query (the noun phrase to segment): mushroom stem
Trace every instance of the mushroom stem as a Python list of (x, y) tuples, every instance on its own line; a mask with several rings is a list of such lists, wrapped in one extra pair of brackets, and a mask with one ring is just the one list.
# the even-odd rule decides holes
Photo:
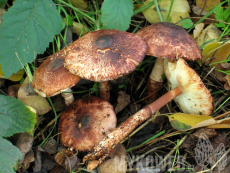
[(109, 155), (114, 147), (129, 134), (139, 125), (147, 119), (153, 115), (151, 114), (153, 114), (167, 103), (179, 95), (183, 92), (181, 88), (179, 86), (168, 92), (158, 99), (152, 103), (148, 105), (130, 117), (113, 131), (104, 138), (94, 149), (92, 153), (90, 153), (84, 157), (83, 161), (90, 160), (99, 160), (99, 164)]
[(162, 78), (163, 72), (163, 58), (157, 58), (156, 62), (155, 63), (151, 73), (149, 77), (148, 84), (147, 83), (148, 95), (151, 97), (148, 97), (148, 103), (150, 103), (154, 101), (155, 99), (156, 101), (157, 93), (158, 89), (162, 86), (162, 82), (163, 82)]
[(74, 101), (74, 97), (72, 93), (72, 90), (69, 88), (68, 88), (61, 93), (61, 94), (63, 97), (64, 98), (66, 107), (73, 103)]
[(100, 82), (98, 88), (100, 97), (105, 100), (108, 101), (110, 101), (110, 93), (109, 89), (110, 83), (109, 81), (102, 81), (104, 82)]

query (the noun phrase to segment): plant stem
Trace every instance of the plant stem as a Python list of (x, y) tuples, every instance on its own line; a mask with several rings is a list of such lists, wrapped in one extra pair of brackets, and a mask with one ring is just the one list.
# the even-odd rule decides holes
[(96, 20), (88, 15), (77, 8), (76, 8), (73, 6), (69, 4), (62, 0), (58, 0), (58, 1), (67, 6), (71, 8), (79, 13), (90, 20), (96, 25), (97, 25)]
[(154, 1), (156, 8), (157, 12), (161, 22), (163, 22), (163, 19), (160, 12), (158, 5), (157, 0), (154, 0)]

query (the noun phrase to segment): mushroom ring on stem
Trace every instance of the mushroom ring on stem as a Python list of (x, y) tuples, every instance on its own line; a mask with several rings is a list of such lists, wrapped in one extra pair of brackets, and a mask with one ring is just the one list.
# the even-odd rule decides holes
[[(64, 65), (70, 72), (79, 76), (85, 79), (91, 80), (97, 82), (102, 82), (100, 85), (102, 92), (108, 93), (109, 86), (107, 81), (116, 79), (131, 72), (135, 70), (136, 66), (140, 64), (146, 55), (147, 47), (146, 43), (143, 38), (137, 35), (131, 33), (114, 30), (110, 30), (106, 29), (104, 30), (99, 30), (91, 32), (83, 36), (77, 40), (69, 46)], [(101, 94), (101, 98), (109, 98), (109, 96), (104, 96)], [(103, 86), (105, 82), (106, 86)]]
[(157, 92), (156, 91), (161, 87), (163, 80), (162, 81), (163, 69), (163, 59), (166, 58), (172, 60), (183, 58), (189, 60), (195, 60), (202, 59), (201, 51), (199, 47), (195, 41), (187, 32), (184, 28), (171, 23), (165, 22), (158, 22), (160, 23), (155, 23), (146, 27), (145, 27), (137, 32), (136, 35), (143, 37), (146, 42), (148, 46), (147, 55), (158, 57), (155, 63), (149, 78), (147, 86), (148, 90), (148, 94), (151, 95), (148, 99), (151, 102), (155, 100)]
[[(66, 53), (67, 49), (65, 48), (60, 51), (48, 57), (36, 70), (34, 74), (33, 79), (32, 85), (36, 93), (37, 93), (43, 97), (49, 97), (54, 96), (62, 92), (71, 92), (70, 88), (74, 86), (77, 82), (78, 83), (81, 78), (78, 76), (71, 73), (65, 68), (64, 67), (64, 62), (66, 55)], [(72, 94), (73, 93), (64, 93), (61, 95), (65, 98), (65, 103), (67, 106), (73, 102), (74, 102), (74, 98)]]
[[(179, 59), (178, 61), (172, 63), (174, 68), (168, 68), (170, 75), (175, 75), (174, 77), (170, 77), (177, 81), (178, 79), (178, 86), (175, 86), (175, 88), (168, 92), (152, 103), (148, 105), (130, 117), (123, 123), (119, 126), (99, 143), (93, 150), (93, 151), (84, 157), (83, 161), (90, 160), (98, 160), (99, 164), (106, 158), (115, 146), (119, 143), (139, 125), (154, 114), (158, 110), (171, 100), (182, 94), (185, 94), (185, 96), (190, 103), (195, 104), (192, 106), (201, 108), (200, 112), (210, 114), (212, 109), (212, 98), (210, 93), (203, 83), (200, 78), (194, 70), (189, 67), (183, 59)], [(170, 72), (172, 70), (176, 70), (178, 67), (178, 71), (174, 73), (171, 73)], [(208, 105), (206, 112), (203, 108)], [(196, 93), (194, 93), (194, 88), (196, 88)], [(172, 66), (171, 63), (167, 65)], [(189, 88), (191, 85), (193, 89)], [(199, 106), (195, 105), (198, 104)]]

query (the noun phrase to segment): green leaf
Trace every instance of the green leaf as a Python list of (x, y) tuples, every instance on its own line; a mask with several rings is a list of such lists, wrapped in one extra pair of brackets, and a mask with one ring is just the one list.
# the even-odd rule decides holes
[(36, 120), (36, 115), (29, 110), (24, 104), (17, 99), (12, 97), (1, 95), (0, 96), (0, 136), (8, 137), (11, 136), (16, 133), (25, 132), (29, 129), (33, 128), (35, 124)]
[(8, 1), (6, 0), (0, 0), (0, 5), (2, 8), (2, 4), (3, 5)]
[(62, 26), (61, 22), (61, 18), (54, 4), (51, 0), (17, 0), (9, 10), (2, 17), (3, 21), (0, 30), (0, 45), (1, 49), (0, 54), (0, 63), (5, 76), (8, 77), (13, 73), (15, 73), (24, 66), (28, 63), (33, 62), (37, 54), (40, 54), (44, 52), (46, 48), (53, 39), (55, 35), (60, 33)]
[(180, 22), (183, 28), (188, 29), (192, 27), (193, 25), (193, 23), (191, 19), (185, 19)]
[(114, 29), (118, 30), (125, 31), (128, 29), (131, 22), (131, 17), (133, 14), (133, 1), (131, 0), (104, 0), (101, 10), (102, 12), (101, 20), (103, 24), (103, 29)]
[(22, 158), (22, 154), (18, 148), (13, 145), (8, 141), (7, 140), (0, 137), (0, 169), (2, 173), (16, 173), (13, 170), (13, 166), (15, 165), (16, 161)]

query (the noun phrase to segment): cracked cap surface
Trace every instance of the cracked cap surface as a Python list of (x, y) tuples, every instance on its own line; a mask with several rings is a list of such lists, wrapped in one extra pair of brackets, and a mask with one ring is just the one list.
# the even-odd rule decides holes
[(183, 58), (189, 60), (193, 60), (202, 59), (202, 56), (201, 51), (199, 47), (193, 38), (189, 35), (185, 29), (181, 27), (171, 23), (165, 22), (158, 22), (160, 23), (155, 23), (144, 28), (138, 31), (136, 34), (144, 38), (148, 46), (148, 49), (147, 54), (152, 56), (159, 57), (163, 57), (169, 59)]
[(91, 32), (85, 35), (77, 40), (68, 47), (68, 52), (65, 61), (64, 65), (70, 72), (79, 76), (86, 79), (99, 82), (104, 81), (112, 80), (129, 73), (135, 70), (136, 66), (140, 64), (145, 56), (147, 50), (147, 46), (143, 38), (134, 34), (126, 32), (115, 30), (111, 30), (105, 29)]
[(60, 93), (68, 88), (70, 88), (76, 84), (80, 79), (80, 77), (71, 73), (65, 68), (64, 67), (64, 60), (66, 56), (66, 48), (48, 57), (36, 70), (33, 77), (33, 81), (32, 85), (35, 91), (40, 95), (44, 97), (48, 97), (56, 95)]
[(92, 150), (94, 146), (95, 146), (109, 133), (116, 128), (117, 119), (112, 105), (108, 102), (100, 98), (91, 96), (91, 97), (86, 98), (75, 101), (72, 105), (67, 108), (62, 114), (59, 122), (59, 126), (61, 134), (61, 140), (63, 144), (67, 147), (73, 148), (80, 151), (88, 151)]

